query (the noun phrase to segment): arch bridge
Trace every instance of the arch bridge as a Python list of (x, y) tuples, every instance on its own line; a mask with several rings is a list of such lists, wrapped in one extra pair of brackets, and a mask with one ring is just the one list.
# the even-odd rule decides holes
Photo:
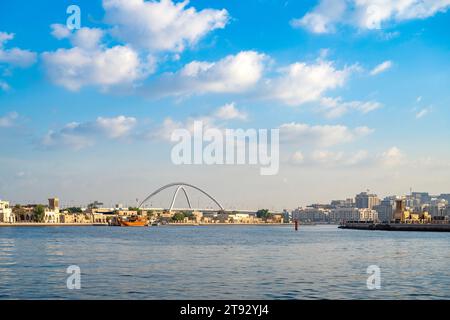
[(200, 192), (215, 203), (220, 210), (225, 211), (224, 207), (213, 197), (205, 191), (191, 184), (180, 182), (176, 183), (172, 183), (164, 186), (158, 189), (145, 198), (137, 207), (140, 208), (147, 202), (155, 196), (165, 190), (174, 187), (176, 187), (175, 191), (172, 198), (169, 209), (171, 212), (174, 208), (175, 202), (180, 191), (182, 191), (187, 201), (190, 210), (194, 210), (192, 207), (190, 199), (187, 192), (186, 187), (194, 189)]

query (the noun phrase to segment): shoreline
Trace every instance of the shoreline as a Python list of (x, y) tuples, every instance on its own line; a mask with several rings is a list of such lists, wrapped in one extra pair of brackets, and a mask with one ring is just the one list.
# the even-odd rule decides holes
[(77, 226), (82, 227), (93, 226), (91, 227), (98, 226), (108, 226), (108, 224), (96, 223), (0, 223), (0, 228), (3, 227), (63, 227), (67, 226), (68, 227), (72, 227)]
[[(98, 226), (107, 227), (111, 225), (99, 223), (11, 223), (0, 223), (0, 228), (5, 227), (5, 228), (10, 227), (10, 228), (19, 227), (100, 227)], [(263, 226), (293, 226), (293, 223), (257, 223), (253, 224), (239, 223), (213, 223), (207, 224), (199, 223), (201, 224), (185, 223), (175, 223), (171, 224), (168, 224), (156, 226), (147, 226), (150, 227), (192, 227), (194, 226), (199, 227), (222, 226), (256, 226), (254, 227)], [(314, 224), (304, 224), (299, 227), (310, 226), (318, 226)], [(321, 225), (339, 226), (337, 224), (317, 224)], [(116, 227), (118, 226), (110, 226), (112, 227)]]
[(341, 229), (352, 230), (380, 231), (389, 231), (414, 232), (450, 232), (450, 224), (396, 224), (385, 224), (363, 223), (347, 223), (338, 227)]

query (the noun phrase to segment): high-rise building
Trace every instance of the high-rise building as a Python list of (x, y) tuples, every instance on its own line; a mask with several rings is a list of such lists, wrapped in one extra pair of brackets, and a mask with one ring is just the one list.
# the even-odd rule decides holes
[(412, 198), (418, 199), (419, 200), (421, 204), (426, 204), (430, 202), (431, 198), (428, 192), (412, 192)]
[(392, 197), (387, 197), (381, 201), (379, 205), (374, 206), (373, 209), (377, 211), (378, 215), (378, 219), (383, 222), (388, 222), (392, 220), (394, 211), (395, 201)]
[(363, 209), (367, 208), (368, 209), (373, 209), (373, 207), (381, 203), (377, 195), (373, 194), (368, 194), (367, 192), (363, 192), (355, 196), (355, 198), (356, 208)]

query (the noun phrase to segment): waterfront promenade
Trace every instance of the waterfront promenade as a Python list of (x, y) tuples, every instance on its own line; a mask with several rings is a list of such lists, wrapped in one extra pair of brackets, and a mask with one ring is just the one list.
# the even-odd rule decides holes
[(344, 229), (365, 230), (388, 231), (410, 231), (433, 232), (450, 232), (450, 223), (394, 223), (378, 223), (352, 222), (347, 222), (343, 224), (338, 228)]
[(31, 222), (29, 223), (0, 223), (0, 227), (73, 227), (77, 226), (81, 227), (86, 226), (108, 226), (108, 224), (104, 223), (39, 223)]
[[(106, 223), (39, 223), (33, 222), (31, 223), (0, 223), (0, 227), (78, 227), (101, 226), (111, 226)], [(199, 226), (199, 227), (206, 226), (285, 226), (291, 224), (285, 223), (197, 223), (170, 223), (168, 224), (160, 225), (157, 227), (171, 227), (176, 226), (180, 227), (184, 226), (188, 227)]]

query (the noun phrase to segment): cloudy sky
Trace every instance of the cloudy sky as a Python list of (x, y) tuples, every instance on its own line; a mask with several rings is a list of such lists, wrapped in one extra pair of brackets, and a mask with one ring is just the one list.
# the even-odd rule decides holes
[[(180, 1), (106, 0), (87, 1), (20, 0), (0, 2), (0, 198), (18, 202), (44, 202), (49, 196), (59, 196), (65, 205), (83, 204), (96, 199), (110, 205), (117, 202), (132, 204), (164, 184), (177, 181), (190, 182), (210, 192), (228, 208), (286, 208), (349, 197), (368, 189), (380, 195), (404, 194), (411, 190), (450, 193), (450, 33), (450, 0), (314, 0), (302, 1), (250, 0)], [(170, 133), (177, 128), (189, 128), (195, 120), (202, 120), (212, 127), (230, 128), (281, 129), (280, 174), (262, 177), (258, 166), (175, 166), (170, 159), (171, 148)], [(81, 10), (81, 29), (71, 31), (66, 26), (67, 6), (77, 4)]]

